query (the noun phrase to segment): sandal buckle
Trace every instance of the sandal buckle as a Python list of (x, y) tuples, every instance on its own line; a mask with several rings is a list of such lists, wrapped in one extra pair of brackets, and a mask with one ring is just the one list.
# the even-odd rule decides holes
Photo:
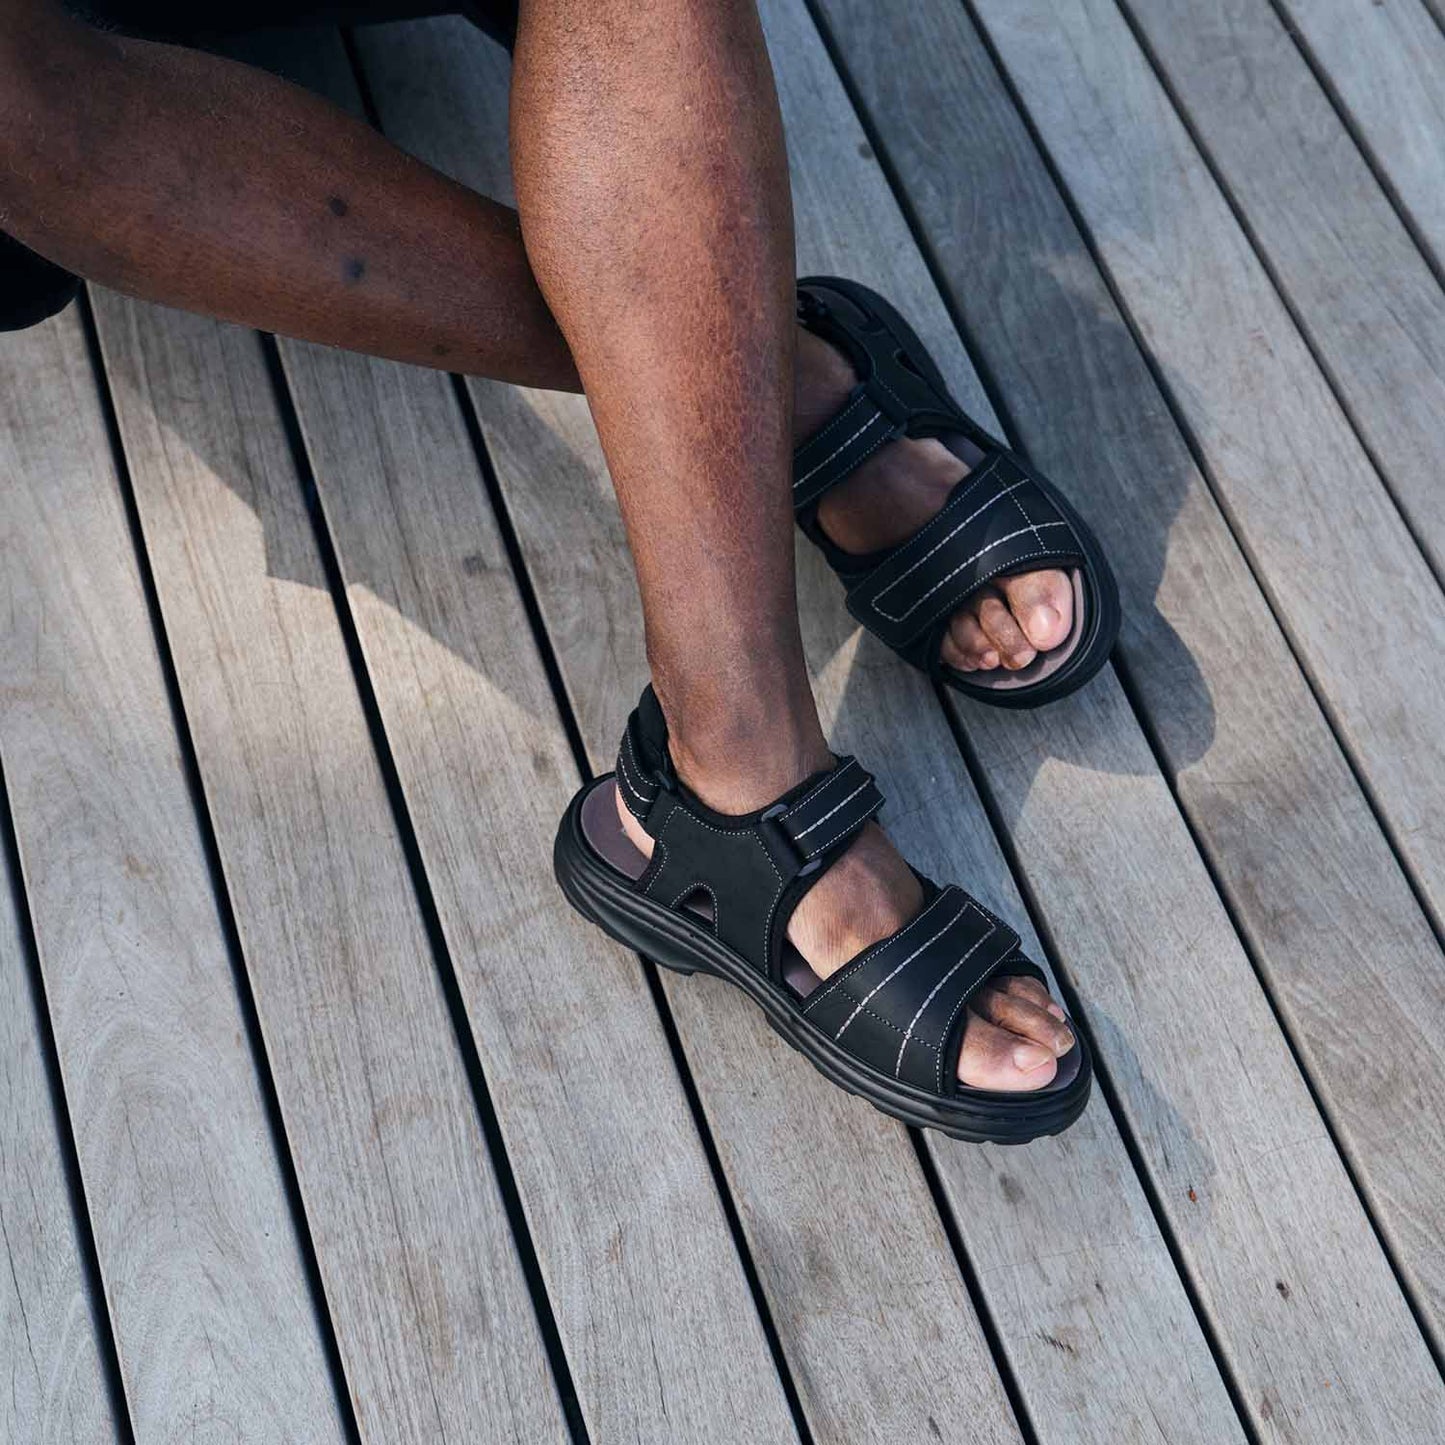
[(788, 806), (782, 803), (775, 803), (760, 816), (757, 827), (766, 848), (776, 861), (786, 861), (794, 868), (794, 878), (809, 876), (821, 867), (821, 859), (808, 857), (777, 820), (788, 811)]

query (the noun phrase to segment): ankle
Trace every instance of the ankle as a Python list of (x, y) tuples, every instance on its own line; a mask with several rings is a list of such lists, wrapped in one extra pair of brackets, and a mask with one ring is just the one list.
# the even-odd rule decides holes
[(795, 446), (808, 439), (833, 417), (856, 384), (857, 377), (847, 358), (828, 342), (799, 326), (795, 359), (795, 394), (793, 424), (793, 440)]
[(678, 778), (708, 806), (725, 814), (742, 814), (764, 807), (812, 774), (832, 766), (833, 760), (810, 700), (806, 712), (782, 708), (771, 711), (765, 708), (731, 709), (717, 716), (700, 716), (689, 711), (664, 709), (669, 719), (669, 750)]

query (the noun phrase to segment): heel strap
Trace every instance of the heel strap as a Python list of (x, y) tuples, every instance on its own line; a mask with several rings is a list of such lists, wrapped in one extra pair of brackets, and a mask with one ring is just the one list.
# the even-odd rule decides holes
[(652, 860), (636, 887), (675, 910), (709, 899), (716, 935), (768, 975), (776, 978), (784, 933), (793, 909), (885, 802), (872, 775), (852, 756), (842, 757), (830, 768), (810, 778), (766, 808), (741, 816), (719, 814), (706, 806), (677, 779), (670, 760), (661, 710), (650, 687), (631, 716), (618, 753), (616, 776), (619, 793), (631, 813), (655, 841)]

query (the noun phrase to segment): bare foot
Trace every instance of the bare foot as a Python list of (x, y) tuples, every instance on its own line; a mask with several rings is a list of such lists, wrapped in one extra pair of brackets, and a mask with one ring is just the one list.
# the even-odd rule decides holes
[[(940, 441), (930, 438), (900, 438), (885, 445), (820, 500), (818, 518), (825, 532), (842, 550), (862, 554), (902, 543), (941, 510), (954, 486), (968, 474), (969, 467)], [(1073, 592), (1068, 577), (1058, 569), (1015, 574), (975, 593), (954, 615), (940, 648), (943, 660), (960, 671), (1017, 670), (1067, 639), (1072, 622)], [(825, 340), (799, 327), (794, 442), (804, 441), (833, 417), (858, 380), (848, 359)]]
[[(864, 949), (897, 931), (921, 909), (924, 898), (918, 881), (879, 825), (869, 822), (853, 844), (806, 895), (791, 918), (786, 935), (817, 975), (827, 978)], [(1036, 979), (1010, 977), (985, 987), (970, 1003), (957, 1074), (964, 1084), (988, 1090), (1017, 1091), (1041, 1088), (1055, 1077), (1058, 1059), (1075, 1044), (1063, 1011)], [(723, 813), (744, 813), (768, 803), (790, 785), (774, 786), (776, 778), (755, 791), (731, 782), (721, 793), (700, 782), (674, 749), (674, 762), (682, 778), (708, 805)], [(650, 858), (654, 842), (617, 795), (617, 811), (631, 843)], [(803, 767), (793, 782), (833, 761), (826, 755)]]

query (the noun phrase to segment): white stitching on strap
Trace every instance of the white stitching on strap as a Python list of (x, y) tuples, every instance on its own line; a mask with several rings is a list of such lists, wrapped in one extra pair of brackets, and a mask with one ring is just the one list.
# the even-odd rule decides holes
[(828, 772), (806, 795), (791, 806), (783, 816), (788, 816), (801, 810), (809, 802), (839, 778), (855, 767), (861, 767), (856, 758), (850, 756), (847, 760)]
[(941, 893), (909, 923), (896, 933), (880, 941), (830, 977), (824, 984), (809, 995), (802, 1012), (806, 1013), (819, 1001), (838, 989), (840, 984), (859, 970), (886, 947), (901, 940), (922, 923), (940, 906), (949, 895), (947, 889)]
[[(873, 454), (893, 439), (891, 428), (880, 433), (850, 464), (850, 473), (855, 471)], [(821, 489), (814, 487), (794, 498), (795, 507), (803, 506), (812, 501), (816, 495), (820, 495), (827, 490), (831, 483), (824, 483)]]
[(811, 478), (840, 455), (872, 426), (880, 420), (887, 423), (888, 419), (882, 412), (876, 412), (869, 420), (831, 453), (801, 477), (796, 479), (793, 485), (794, 491), (798, 490)]
[[(652, 801), (639, 792), (627, 776), (625, 765), (620, 765), (614, 775), (621, 780), (628, 792), (638, 799), (645, 807)], [(621, 758), (619, 754), (619, 763), (621, 763)]]
[(957, 962), (937, 981), (912, 1019), (905, 1033), (895, 1065), (895, 1078), (900, 1077), (904, 1053), (919, 1020), (941, 988), (997, 930), (991, 923), (987, 932), (973, 944)]
[(910, 963), (918, 957), (950, 928), (963, 914), (969, 906), (967, 898), (960, 905), (958, 910), (949, 921), (922, 945), (911, 953), (876, 985), (856, 1006), (834, 1036), (834, 1042), (838, 1042), (849, 1025), (866, 1004)]
[(871, 808), (860, 817), (849, 820), (823, 844), (814, 846), (805, 851), (809, 859), (819, 857), (850, 832), (866, 823), (871, 815)]
[(957, 533), (986, 512), (999, 501), (1028, 484), (1028, 479), (1022, 479), (1006, 486), (957, 523), (926, 552), (884, 587), (878, 594), (880, 598), (889, 592), (925, 563), (938, 551), (949, 543)]
[(855, 411), (868, 399), (866, 393), (861, 391), (844, 408), (825, 424), (797, 450), (801, 451), (818, 443), (832, 431), (842, 428), (850, 414)]
[[(953, 577), (973, 564), (988, 552), (1030, 531), (1034, 532), (1036, 540), (1038, 531), (1052, 527), (1066, 527), (1068, 523), (1062, 521), (1021, 528), (1002, 537), (982, 548), (947, 574), (921, 595), (899, 615), (888, 613), (878, 606), (876, 598), (872, 603), (875, 610), (889, 621), (900, 623), (927, 600), (931, 595), (949, 582)], [(896, 581), (885, 588), (879, 597), (897, 585)]]
[(861, 793), (867, 789), (870, 784), (870, 780), (865, 780), (861, 785), (840, 802), (814, 822), (794, 835), (794, 842), (798, 841), (833, 816)]

